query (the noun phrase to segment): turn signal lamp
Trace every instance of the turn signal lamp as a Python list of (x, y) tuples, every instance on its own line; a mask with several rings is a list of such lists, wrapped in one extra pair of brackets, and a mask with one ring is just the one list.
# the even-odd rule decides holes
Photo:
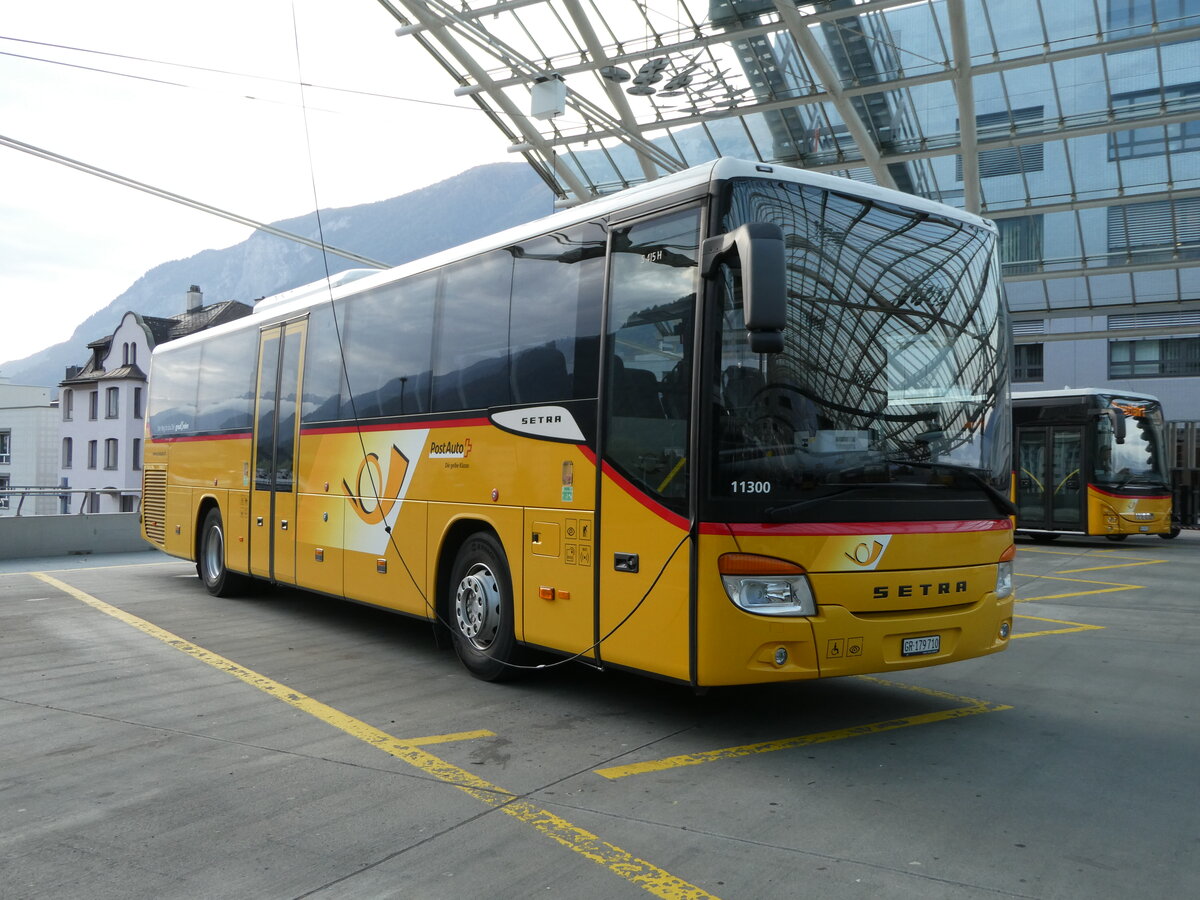
[(814, 596), (804, 569), (796, 564), (770, 557), (740, 553), (729, 553), (721, 556), (717, 562), (726, 592), (734, 604), (749, 612), (765, 615), (786, 616), (813, 616), (816, 612)]
[(1014, 593), (1013, 569), (1016, 550), (1015, 545), (1010, 545), (1002, 554), (998, 563), (995, 590), (996, 595), (998, 599), (1005, 599)]

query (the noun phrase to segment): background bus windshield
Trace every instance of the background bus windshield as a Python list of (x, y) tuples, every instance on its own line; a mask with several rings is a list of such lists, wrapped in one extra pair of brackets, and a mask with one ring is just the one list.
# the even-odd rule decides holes
[(1104, 415), (1097, 419), (1095, 465), (1095, 480), (1104, 487), (1121, 488), (1132, 485), (1169, 490), (1169, 481), (1163, 444), (1164, 420), (1161, 407), (1157, 402), (1115, 398), (1109, 407), (1125, 418), (1125, 428), (1115, 431), (1112, 419)]
[(763, 181), (733, 182), (721, 229), (728, 230), (750, 221), (781, 225), (785, 236), (789, 304), (784, 352), (758, 355), (749, 350), (734, 273), (726, 272), (713, 318), (716, 406), (710, 500), (727, 519), (850, 521), (888, 519), (996, 517), (996, 492), (1008, 492), (1010, 445), (1008, 411), (1009, 339), (992, 232), (954, 219), (800, 185)]

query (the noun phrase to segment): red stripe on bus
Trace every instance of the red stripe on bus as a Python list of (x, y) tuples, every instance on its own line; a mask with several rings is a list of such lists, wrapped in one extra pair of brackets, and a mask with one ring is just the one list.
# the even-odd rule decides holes
[(248, 440), (252, 437), (250, 432), (240, 433), (221, 435), (193, 435), (171, 436), (159, 436), (150, 438), (151, 443), (165, 443), (188, 442), (211, 441), (238, 440)]
[(688, 526), (688, 519), (670, 510), (648, 497), (617, 472), (608, 462), (603, 462), (602, 467), (603, 473), (612, 480), (615, 484), (649, 511), (680, 529), (687, 530)]
[(706, 523), (701, 525), (701, 533), (729, 533), (746, 536), (797, 535), (827, 535), (915, 534), (930, 533), (964, 533), (1011, 530), (1012, 525), (1008, 518), (991, 520), (963, 520), (941, 521), (822, 523)]
[(390, 431), (487, 426), (491, 424), (489, 418), (464, 418), (462, 419), (428, 420), (400, 423), (380, 423), (364, 425), (344, 425), (321, 427), (302, 427), (301, 436), (313, 435), (370, 433)]

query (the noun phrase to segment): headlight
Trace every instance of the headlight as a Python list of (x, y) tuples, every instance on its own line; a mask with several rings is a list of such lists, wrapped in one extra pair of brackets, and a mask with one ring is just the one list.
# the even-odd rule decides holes
[(739, 607), (752, 613), (783, 616), (815, 616), (815, 603), (810, 584), (803, 568), (787, 561), (750, 554), (731, 553), (722, 555), (719, 560), (719, 569), (727, 595)]
[(1010, 546), (1002, 555), (997, 565), (997, 570), (995, 590), (998, 599), (1003, 599), (1012, 595), (1014, 591), (1014, 568), (1015, 546)]

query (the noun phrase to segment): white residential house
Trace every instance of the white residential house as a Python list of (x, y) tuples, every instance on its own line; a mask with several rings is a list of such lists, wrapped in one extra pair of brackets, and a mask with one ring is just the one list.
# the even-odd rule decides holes
[(23, 496), (22, 488), (55, 488), (58, 466), (58, 405), (51, 399), (52, 389), (48, 387), (10, 384), (6, 378), (0, 377), (0, 516), (52, 514), (58, 510), (58, 499), (53, 496)]
[(68, 512), (100, 513), (137, 511), (140, 497), (147, 393), (146, 387), (151, 351), (159, 344), (250, 314), (252, 307), (236, 301), (225, 301), (205, 307), (198, 285), (188, 289), (186, 311), (173, 317), (150, 317), (127, 311), (112, 334), (88, 344), (92, 354), (85, 365), (68, 367), (60, 388), (61, 430), (60, 487), (71, 490)]

